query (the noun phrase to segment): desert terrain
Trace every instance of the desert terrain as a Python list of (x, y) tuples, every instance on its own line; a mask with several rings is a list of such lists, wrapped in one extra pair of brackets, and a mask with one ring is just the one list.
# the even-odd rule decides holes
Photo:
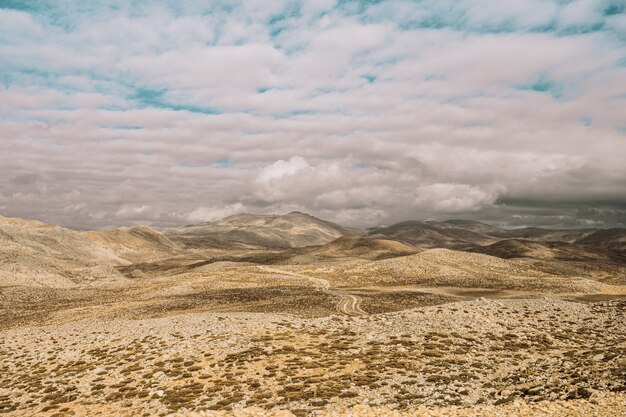
[(282, 215), (235, 215), (219, 221), (161, 230), (143, 226), (94, 231), (74, 230), (31, 220), (0, 217), (0, 413), (12, 416), (254, 416), (445, 416), (610, 416), (626, 414), (626, 229), (559, 230), (534, 228), (508, 229), (471, 221), (410, 221), (367, 229), (345, 227), (298, 212)]

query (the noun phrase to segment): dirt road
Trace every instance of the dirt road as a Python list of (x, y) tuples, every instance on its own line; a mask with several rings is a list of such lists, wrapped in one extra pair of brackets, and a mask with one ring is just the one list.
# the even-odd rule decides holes
[(336, 309), (338, 312), (348, 316), (357, 316), (368, 315), (360, 306), (361, 302), (361, 298), (351, 294), (348, 294), (336, 288), (332, 289), (328, 280), (321, 278), (282, 270), (265, 266), (260, 266), (261, 269), (267, 272), (295, 277), (312, 281), (316, 287), (329, 294), (339, 297), (339, 300), (336, 305)]

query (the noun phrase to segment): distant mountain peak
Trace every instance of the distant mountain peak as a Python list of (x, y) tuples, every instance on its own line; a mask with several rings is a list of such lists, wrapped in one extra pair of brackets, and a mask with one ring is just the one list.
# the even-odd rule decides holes
[(458, 225), (474, 225), (485, 224), (478, 221), (473, 220), (459, 219), (449, 219), (442, 222), (445, 223), (453, 224)]
[(252, 248), (281, 248), (311, 246), (325, 244), (342, 236), (351, 236), (364, 234), (361, 230), (349, 228), (317, 218), (309, 214), (298, 211), (292, 211), (286, 214), (256, 214), (242, 213), (230, 216), (214, 222), (203, 223), (193, 226), (166, 230), (164, 234), (174, 241), (186, 246), (201, 248), (208, 247), (229, 248), (233, 247)]
[(286, 215), (302, 215), (310, 217), (314, 217), (312, 215), (299, 211), (295, 210), (290, 212)]

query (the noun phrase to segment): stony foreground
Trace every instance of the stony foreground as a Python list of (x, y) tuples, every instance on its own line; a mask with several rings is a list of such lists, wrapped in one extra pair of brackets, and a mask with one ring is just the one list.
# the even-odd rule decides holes
[[(382, 407), (372, 407), (360, 405), (344, 410), (336, 410), (320, 413), (319, 417), (546, 417), (589, 417), (622, 416), (626, 414), (626, 394), (605, 394), (589, 400), (554, 401), (531, 404), (517, 400), (511, 404), (495, 406), (478, 406), (465, 408), (455, 407), (431, 408), (421, 407), (403, 411), (393, 410)], [(297, 417), (288, 410), (270, 411), (251, 408), (232, 412), (222, 411), (182, 412), (174, 414), (173, 417)]]
[[(294, 415), (342, 415), (339, 411), (359, 406), (352, 415), (385, 415), (380, 407), (389, 410), (418, 410), (413, 414), (388, 415), (516, 415), (542, 414), (548, 406), (552, 415), (617, 415), (626, 387), (626, 301), (579, 303), (554, 299), (478, 300), (355, 318), (335, 316), (307, 320), (289, 315), (249, 313), (197, 313), (138, 320), (89, 320), (39, 327), (22, 327), (0, 331), (0, 411), (9, 415), (100, 415), (107, 416), (166, 415), (182, 411), (229, 411), (253, 407), (265, 410), (289, 410)], [(569, 413), (570, 407), (580, 408), (582, 414)], [(440, 407), (456, 407), (446, 414)], [(418, 407), (429, 407), (431, 414)]]

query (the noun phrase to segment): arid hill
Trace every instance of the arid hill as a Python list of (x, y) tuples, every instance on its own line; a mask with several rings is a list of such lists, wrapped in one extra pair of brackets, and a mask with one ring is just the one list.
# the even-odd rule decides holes
[(593, 261), (616, 262), (626, 262), (626, 257), (606, 249), (601, 249), (578, 244), (574, 244), (566, 242), (552, 242), (534, 241), (519, 239), (506, 239), (487, 246), (469, 249), (472, 252), (485, 254), (507, 259), (510, 258), (521, 258), (525, 257), (530, 258), (548, 260), (575, 261)]
[(325, 244), (343, 236), (354, 236), (364, 233), (357, 229), (344, 227), (303, 213), (294, 211), (285, 215), (265, 215), (239, 214), (214, 222), (204, 223), (166, 230), (165, 235), (174, 242), (189, 248), (216, 248), (233, 249), (278, 248), (300, 247)]
[(593, 247), (606, 249), (626, 255), (626, 228), (612, 228), (614, 229), (599, 230), (591, 234), (589, 234), (577, 240), (576, 243)]
[(413, 246), (418, 250), (441, 248), (469, 251), (491, 255), (506, 259), (524, 257), (547, 260), (580, 261), (625, 262), (626, 249), (626, 229), (610, 229), (606, 230), (590, 229), (547, 229), (532, 227), (513, 229), (501, 228), (474, 221), (464, 220), (448, 220), (443, 222), (429, 221), (409, 221), (368, 229), (368, 237), (393, 240)]
[(390, 226), (374, 228), (369, 230), (369, 236), (399, 241), (416, 247), (423, 250), (434, 248), (463, 249), (490, 244), (500, 239), (489, 233), (502, 233), (502, 230), (477, 222), (453, 221), (445, 222), (423, 221), (407, 221), (394, 224)]
[(16, 285), (42, 287), (71, 287), (80, 283), (116, 281), (123, 278), (113, 267), (126, 262), (114, 252), (99, 245), (85, 233), (35, 221), (0, 217), (0, 286)]
[(303, 255), (316, 256), (323, 258), (355, 258), (372, 260), (389, 258), (417, 253), (418, 249), (412, 246), (397, 241), (365, 237), (343, 236), (325, 245), (303, 248), (296, 252)]
[(181, 253), (181, 247), (169, 240), (164, 234), (146, 226), (138, 226), (136, 227), (126, 227), (97, 231), (85, 232), (84, 234), (101, 246), (110, 250), (123, 259), (132, 262), (148, 261), (160, 259), (173, 256)]
[(378, 286), (411, 285), (426, 287), (486, 288), (503, 290), (526, 289), (543, 289), (550, 292), (563, 293), (571, 292), (590, 293), (598, 291), (601, 282), (623, 285), (626, 281), (626, 265), (610, 263), (568, 262), (527, 259), (507, 259), (476, 253), (445, 249), (430, 249), (416, 254), (369, 262), (347, 262), (342, 264), (315, 266), (302, 266), (293, 270), (306, 274), (323, 277), (340, 286), (374, 285)]
[[(0, 282), (4, 285), (63, 287), (87, 284), (98, 284), (146, 276), (174, 275), (216, 262), (228, 262), (262, 264), (303, 264), (354, 259), (375, 260), (410, 255), (424, 250), (443, 248), (462, 250), (504, 258), (532, 258), (545, 261), (624, 263), (624, 229), (594, 230), (503, 229), (473, 221), (453, 220), (442, 222), (409, 221), (371, 229), (365, 237), (362, 230), (344, 227), (297, 211), (284, 215), (258, 215), (244, 214), (228, 217), (219, 221), (167, 230), (163, 233), (145, 226), (127, 227), (98, 231), (78, 231), (27, 220), (0, 217), (0, 241), (3, 245), (0, 260)], [(544, 268), (557, 275), (566, 267), (561, 264), (548, 264)], [(579, 266), (569, 265), (565, 275), (586, 274)], [(531, 235), (530, 239), (511, 239), (510, 235)], [(549, 238), (566, 241), (545, 241)], [(449, 255), (442, 263), (449, 263)], [(466, 259), (457, 259), (463, 265)], [(619, 275), (614, 281), (621, 282)]]
[(0, 217), (0, 286), (27, 286), (61, 288), (79, 285), (100, 284), (124, 280), (124, 276), (118, 271), (118, 267), (143, 260), (154, 260), (172, 256), (179, 252), (177, 246), (164, 237), (161, 233), (147, 227), (124, 228), (101, 231), (78, 231), (30, 220)]
[(528, 228), (508, 229), (504, 229), (505, 232), (502, 237), (516, 238), (529, 240), (542, 241), (556, 241), (573, 243), (580, 239), (597, 231), (599, 229), (574, 229), (570, 230), (562, 229), (548, 229), (532, 227), (526, 227)]

